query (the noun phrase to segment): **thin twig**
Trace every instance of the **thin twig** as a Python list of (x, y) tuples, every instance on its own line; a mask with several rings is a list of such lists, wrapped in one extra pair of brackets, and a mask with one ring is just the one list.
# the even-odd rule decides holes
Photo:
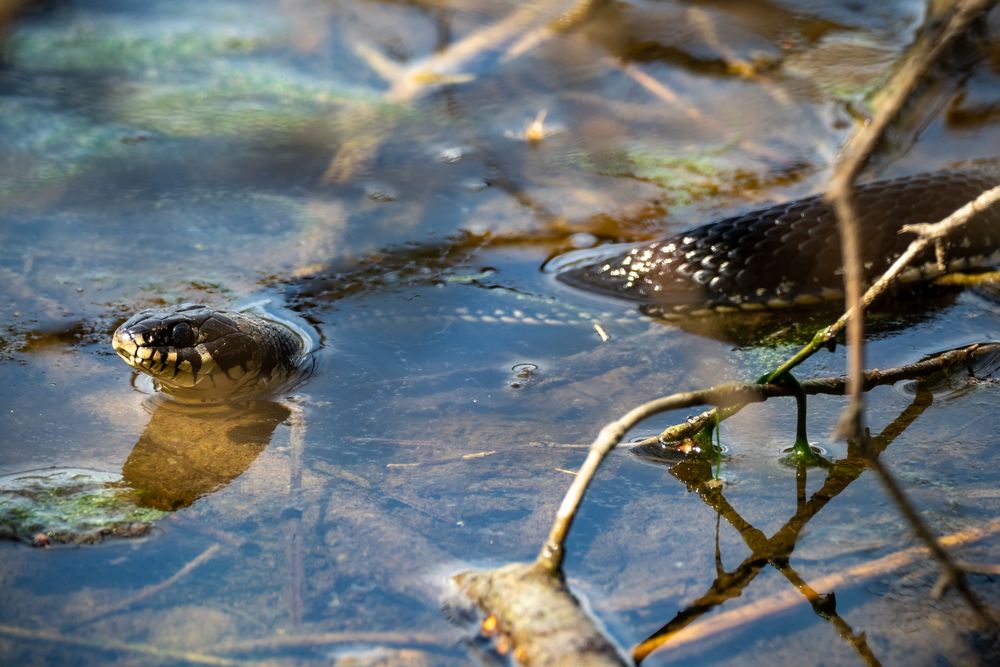
[[(904, 268), (931, 243), (936, 243), (965, 224), (974, 216), (1000, 201), (1000, 185), (980, 194), (977, 198), (961, 207), (939, 222), (930, 224), (905, 225), (901, 231), (919, 234), (918, 238), (912, 241), (900, 257), (871, 285), (862, 298), (862, 309), (867, 308), (891, 287)], [(818, 332), (811, 341), (766, 376), (765, 381), (772, 382), (789, 372), (837, 337), (854, 314), (855, 310), (847, 310), (832, 324)], [(733, 406), (723, 414), (714, 408), (691, 418), (685, 423), (672, 426), (655, 436), (641, 441), (635, 445), (651, 445), (660, 442), (670, 442), (689, 437), (715, 422), (716, 418), (724, 419), (738, 412), (744, 406)], [(865, 376), (862, 381), (862, 386), (868, 386), (870, 380)], [(808, 389), (806, 393), (828, 393)], [(839, 390), (831, 393), (843, 393)]]
[(624, 74), (633, 80), (662, 102), (671, 107), (679, 110), (691, 119), (699, 122), (704, 120), (703, 116), (694, 105), (686, 103), (665, 84), (635, 65), (631, 64), (624, 64), (621, 69)]
[[(134, 653), (162, 658), (168, 658), (179, 663), (187, 663), (222, 666), (238, 665), (251, 663), (195, 652), (122, 641), (117, 639), (68, 636), (50, 630), (23, 628), (0, 623), (0, 634), (12, 638), (28, 640), (35, 642), (49, 642), (89, 648), (107, 652), (119, 652)], [(38, 655), (38, 651), (34, 648), (32, 655)]]
[(210, 546), (168, 578), (158, 583), (149, 585), (144, 587), (132, 595), (119, 599), (115, 603), (79, 618), (75, 619), (74, 623), (64, 630), (75, 629), (129, 607), (136, 603), (146, 599), (172, 586), (197, 568), (211, 559), (221, 550), (220, 545), (215, 544)]
[[(970, 363), (974, 360), (1000, 351), (1000, 343), (984, 342), (944, 352), (914, 363), (886, 369), (873, 369), (864, 373), (862, 379), (863, 390), (867, 391), (877, 386), (890, 385), (905, 380), (917, 379), (945, 369), (961, 367)], [(713, 408), (674, 426), (670, 427), (658, 435), (633, 443), (634, 446), (647, 446), (680, 440), (692, 436), (714, 421), (717, 409)], [(800, 387), (806, 395), (824, 394), (833, 395), (841, 395), (845, 393), (848, 382), (847, 376), (840, 376), (810, 379), (801, 382)], [(727, 407), (721, 416), (729, 417), (744, 406), (735, 405)]]
[(480, 29), (451, 44), (447, 48), (428, 57), (416, 61), (403, 68), (400, 75), (394, 80), (385, 95), (387, 102), (410, 103), (422, 95), (443, 85), (470, 80), (472, 75), (463, 74), (461, 70), (474, 59), (485, 53), (498, 49), (541, 21), (546, 22), (551, 19), (553, 13), (550, 8), (543, 9), (534, 3), (512, 11), (509, 15), (490, 25)]
[[(934, 224), (906, 225), (901, 231), (916, 232), (921, 235), (911, 243), (904, 252), (865, 293), (862, 299), (862, 309), (867, 308), (893, 285), (894, 281), (906, 266), (931, 243), (956, 230), (966, 223), (975, 215), (1000, 200), (1000, 185), (980, 194), (976, 199), (964, 205), (942, 220)], [(767, 381), (773, 381), (793, 369), (836, 337), (855, 313), (857, 309), (849, 309), (834, 323), (817, 334), (812, 341), (767, 376)]]
[(507, 64), (539, 46), (555, 35), (571, 31), (589, 19), (598, 10), (608, 3), (608, 0), (578, 0), (575, 4), (544, 25), (539, 26), (527, 32), (508, 48), (500, 60), (501, 64)]
[[(355, 54), (390, 85), (381, 98), (391, 104), (412, 104), (424, 96), (444, 86), (471, 81), (476, 77), (462, 71), (470, 62), (486, 53), (499, 49), (540, 22), (547, 22), (555, 13), (552, 9), (531, 4), (516, 9), (497, 21), (473, 32), (431, 55), (404, 64), (394, 62), (370, 44), (354, 41), (350, 45)], [(346, 140), (331, 159), (320, 179), (325, 184), (344, 182), (359, 172), (370, 162), (387, 131), (386, 125), (397, 122), (394, 118), (378, 118), (379, 123), (374, 122), (380, 110), (372, 108), (363, 108), (352, 120), (352, 125), (364, 128), (376, 124), (380, 130), (378, 136), (362, 131), (356, 132)]]
[(991, 614), (987, 606), (980, 601), (971, 590), (962, 570), (953, 560), (916, 510), (881, 459), (869, 455), (869, 447), (865, 446), (863, 450), (870, 466), (876, 473), (889, 494), (920, 540), (924, 543), (943, 571), (943, 577), (935, 587), (935, 591), (940, 591), (949, 585), (954, 586), (976, 615), (987, 625), (996, 627), (999, 623)]
[[(673, 394), (637, 406), (620, 418), (605, 425), (591, 444), (587, 457), (561, 503), (549, 534), (536, 560), (554, 573), (559, 571), (564, 555), (564, 543), (585, 492), (602, 461), (629, 429), (646, 418), (666, 411), (699, 405), (710, 404), (723, 408), (764, 401), (773, 396), (792, 396), (795, 390), (785, 385), (734, 382), (721, 384), (707, 389)], [(999, 350), (1000, 343), (982, 343), (946, 352), (910, 365), (881, 371), (873, 370), (863, 376), (873, 386), (924, 376), (930, 373), (959, 365), (968, 364), (973, 358)], [(811, 393), (841, 393), (847, 381), (843, 376), (803, 382), (800, 388)]]
[[(576, 513), (588, 486), (606, 455), (621, 439), (627, 431), (642, 420), (665, 411), (707, 403), (729, 405), (763, 400), (768, 386), (750, 383), (730, 383), (698, 391), (678, 393), (650, 401), (634, 408), (620, 418), (605, 425), (590, 446), (587, 456), (576, 477), (564, 497), (549, 534), (537, 558), (540, 564), (554, 574), (560, 571), (564, 553), (564, 544)], [(779, 391), (785, 391), (784, 387), (775, 387)]]
[(382, 646), (409, 646), (440, 647), (442, 641), (440, 635), (429, 633), (378, 632), (369, 631), (365, 632), (335, 632), (275, 635), (254, 639), (233, 641), (219, 644), (212, 647), (213, 650), (223, 653), (236, 653), (316, 646), (346, 644), (364, 644)]
[[(845, 147), (844, 156), (831, 179), (827, 194), (836, 211), (841, 242), (848, 321), (848, 393), (850, 401), (838, 424), (837, 434), (858, 441), (893, 501), (938, 562), (945, 575), (983, 623), (996, 627), (998, 623), (972, 592), (962, 572), (940, 545), (885, 466), (871, 453), (863, 422), (862, 381), (864, 361), (863, 310), (861, 289), (863, 277), (858, 243), (860, 234), (853, 204), (853, 183), (876, 150), (890, 124), (895, 120), (923, 77), (951, 44), (968, 30), (972, 23), (992, 7), (997, 0), (958, 0), (953, 11), (937, 35), (922, 41), (908, 55), (908, 59), (889, 81), (887, 94), (871, 121), (854, 132)], [(968, 218), (1000, 197), (1000, 186), (984, 193), (948, 218)], [(919, 251), (911, 251), (921, 241), (924, 246), (932, 240), (923, 234), (894, 265), (896, 272)], [(940, 223), (943, 234), (955, 227)]]

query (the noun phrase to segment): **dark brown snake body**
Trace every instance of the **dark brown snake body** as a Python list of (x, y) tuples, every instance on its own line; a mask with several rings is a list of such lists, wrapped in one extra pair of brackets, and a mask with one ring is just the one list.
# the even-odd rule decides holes
[[(646, 312), (664, 317), (697, 316), (723, 312), (751, 311), (802, 306), (842, 299), (841, 250), (835, 212), (821, 196), (814, 196), (715, 221), (670, 237), (629, 249), (624, 253), (560, 273), (559, 280), (584, 290), (640, 302)], [(877, 278), (900, 256), (915, 236), (898, 232), (906, 224), (939, 221), (999, 182), (998, 172), (990, 169), (940, 171), (856, 186), (854, 201), (862, 236), (861, 253), (866, 281)], [(1000, 203), (976, 215), (954, 235), (942, 242), (940, 263), (934, 248), (923, 251), (900, 277), (904, 283), (928, 282), (947, 272), (985, 270), (997, 264), (1000, 235)]]

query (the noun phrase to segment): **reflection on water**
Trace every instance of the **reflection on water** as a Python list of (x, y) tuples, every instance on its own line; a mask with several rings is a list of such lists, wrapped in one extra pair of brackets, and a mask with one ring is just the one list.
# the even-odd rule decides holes
[[(0, 473), (65, 467), (118, 471), (149, 507), (172, 509), (143, 540), (110, 541), (97, 548), (36, 550), (0, 543), (0, 652), (12, 662), (159, 663), (244, 659), (308, 663), (466, 664), (475, 652), (437, 607), (447, 572), (532, 557), (573, 471), (598, 426), (651, 397), (730, 379), (752, 379), (787, 352), (803, 322), (765, 323), (781, 333), (761, 345), (752, 321), (666, 325), (559, 286), (539, 268), (553, 255), (599, 242), (637, 242), (739, 210), (817, 192), (841, 141), (923, 21), (924, 2), (744, 2), (422, 3), (365, 1), (77, 2), (25, 3), (4, 36), (0, 81), (0, 250)], [(621, 646), (642, 646), (646, 636), (672, 637), (645, 664), (791, 662), (821, 654), (832, 664), (989, 660), (988, 640), (950, 631), (966, 618), (955, 598), (927, 599), (936, 571), (922, 561), (795, 598), (789, 606), (725, 633), (679, 636), (700, 624), (729, 623), (742, 608), (891, 555), (913, 543), (906, 527), (850, 448), (827, 439), (842, 403), (834, 396), (809, 400), (809, 434), (831, 453), (833, 468), (801, 475), (775, 462), (796, 431), (790, 402), (754, 406), (722, 425), (722, 465), (651, 465), (623, 450), (610, 456), (574, 529), (566, 565), (570, 581)], [(230, 309), (262, 298), (283, 304), (320, 331), (319, 369), (295, 398), (191, 414), (158, 403), (152, 413), (106, 342), (112, 330), (138, 309), (191, 301)], [(995, 382), (913, 393), (885, 388), (870, 394), (870, 424), (889, 446), (882, 454), (938, 532), (952, 535), (992, 521), (997, 512)], [(996, 150), (997, 40), (967, 44), (956, 75), (942, 76), (917, 99), (878, 177), (928, 171)], [(891, 310), (869, 349), (869, 365), (884, 367), (1000, 333), (990, 300), (963, 292), (921, 309)], [(964, 560), (997, 561), (995, 539), (956, 546)], [(839, 373), (840, 351), (811, 359), (803, 376)], [(999, 598), (995, 580), (977, 576), (972, 584), (991, 603)], [(648, 435), (688, 416), (674, 413), (642, 425)]]
[(246, 471), (270, 441), (276, 427), (288, 418), (290, 413), (287, 407), (268, 401), (254, 401), (244, 404), (203, 407), (176, 405), (164, 401), (157, 403), (150, 420), (122, 467), (123, 481), (137, 491), (141, 505), (163, 510), (174, 510), (186, 507), (199, 498), (224, 486)]
[[(854, 447), (848, 451), (848, 456), (835, 462), (821, 475), (822, 485), (807, 497), (808, 477), (820, 471), (800, 464), (795, 475), (795, 511), (780, 528), (769, 536), (754, 526), (726, 498), (721, 486), (711, 483), (713, 479), (709, 460), (673, 465), (670, 472), (690, 490), (699, 492), (707, 503), (730, 525), (738, 532), (752, 553), (734, 568), (725, 568), (717, 552), (716, 563), (717, 575), (708, 591), (665, 624), (637, 647), (632, 655), (639, 662), (661, 647), (669, 645), (676, 649), (692, 641), (692, 634), (697, 638), (698, 632), (684, 631), (697, 620), (725, 602), (741, 595), (766, 566), (771, 565), (793, 586), (801, 590), (816, 614), (831, 625), (865, 662), (877, 661), (864, 633), (856, 632), (838, 612), (836, 594), (815, 591), (789, 561), (800, 535), (812, 519), (826, 506), (860, 477), (867, 468), (863, 454)], [(929, 394), (919, 393), (909, 406), (880, 434), (872, 438), (873, 454), (878, 455), (932, 403)], [(767, 616), (776, 613), (768, 608), (762, 615)], [(741, 624), (737, 622), (728, 628), (740, 628)], [(714, 629), (720, 629), (717, 621)]]

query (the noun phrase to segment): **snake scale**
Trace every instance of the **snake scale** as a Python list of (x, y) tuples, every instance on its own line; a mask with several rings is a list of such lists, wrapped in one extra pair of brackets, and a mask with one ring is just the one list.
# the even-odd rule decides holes
[[(559, 280), (584, 290), (638, 302), (648, 314), (671, 318), (805, 306), (841, 299), (840, 245), (833, 208), (818, 195), (715, 221), (560, 273)], [(183, 401), (225, 400), (275, 392), (294, 384), (304, 375), (307, 356), (302, 337), (283, 324), (246, 313), (217, 311), (202, 305), (185, 304), (139, 312), (121, 325), (113, 335), (112, 345), (122, 359), (141, 372), (151, 375), (160, 389)], [(902, 225), (939, 220), (997, 183), (997, 174), (983, 168), (937, 172), (858, 185), (854, 199), (862, 231), (862, 258), (867, 281), (879, 275), (904, 251), (910, 239), (899, 232)], [(1000, 263), (1000, 203), (979, 213), (937, 250), (924, 251), (900, 278), (912, 284), (927, 283), (948, 271), (985, 271)]]

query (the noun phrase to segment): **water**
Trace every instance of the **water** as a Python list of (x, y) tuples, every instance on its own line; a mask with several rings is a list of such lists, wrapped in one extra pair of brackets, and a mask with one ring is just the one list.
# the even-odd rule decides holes
[[(0, 84), (0, 268), (5, 289), (0, 336), (0, 475), (59, 466), (98, 471), (146, 489), (148, 506), (172, 511), (144, 538), (41, 550), (13, 542), (0, 544), (0, 654), (10, 663), (175, 663), (208, 657), (297, 663), (384, 659), (394, 664), (465, 664), (478, 655), (467, 629), (440, 612), (449, 573), (532, 558), (590, 440), (601, 425), (651, 397), (731, 379), (752, 379), (791, 350), (791, 345), (748, 346), (636, 317), (629, 306), (595, 299), (559, 285), (540, 268), (554, 255), (595, 241), (635, 241), (766, 201), (802, 196), (819, 189), (852, 119), (922, 20), (922, 3), (900, 1), (858, 11), (852, 3), (597, 3), (592, 17), (561, 32), (540, 30), (558, 13), (558, 4), (317, 2), (128, 3), (108, 0), (48, 4), (8, 25)], [(615, 641), (629, 650), (663, 627), (707, 620), (792, 589), (796, 575), (811, 581), (885, 557), (916, 543), (875, 479), (849, 459), (838, 468), (843, 487), (812, 517), (787, 522), (827, 477), (812, 469), (803, 483), (778, 460), (795, 435), (791, 401), (749, 407), (724, 426), (721, 501), (704, 465), (655, 465), (624, 450), (613, 452), (588, 496), (570, 539), (566, 572)], [(317, 373), (292, 396), (229, 416), (189, 415), (151, 400), (109, 348), (110, 332), (135, 309), (185, 301), (235, 308), (265, 299), (295, 317), (320, 340)], [(974, 631), (958, 598), (930, 599), (935, 566), (922, 560), (834, 587), (837, 615), (815, 613), (805, 601), (732, 630), (654, 651), (645, 665), (812, 661), (819, 650), (829, 664), (853, 664), (869, 654), (883, 663), (990, 660), (994, 645)], [(936, 393), (930, 406), (902, 389), (880, 388), (868, 396), (872, 432), (900, 431), (883, 455), (939, 535), (982, 526), (997, 516), (995, 384), (987, 382)], [(995, 153), (997, 91), (996, 53), (922, 96), (913, 110), (922, 131), (880, 169), (885, 176), (926, 170)], [(970, 292), (931, 311), (877, 331), (868, 365), (886, 368), (955, 345), (999, 336), (996, 303)], [(811, 398), (808, 435), (837, 461), (849, 457), (845, 443), (829, 439), (843, 400)], [(796, 534), (784, 572), (763, 562), (773, 554), (746, 525), (766, 536)], [(841, 372), (843, 355), (822, 352), (803, 369), (803, 377)], [(992, 536), (958, 549), (963, 561), (997, 562)], [(650, 419), (628, 437), (649, 435), (688, 416), (686, 411)], [(403, 77), (396, 70), (424, 57), (440, 74)], [(995, 605), (996, 581), (974, 575), (973, 589)], [(483, 38), (460, 59), (445, 48), (475, 33)], [(576, 325), (518, 323), (516, 313), (577, 321)], [(840, 66), (844, 46), (862, 61)]]

